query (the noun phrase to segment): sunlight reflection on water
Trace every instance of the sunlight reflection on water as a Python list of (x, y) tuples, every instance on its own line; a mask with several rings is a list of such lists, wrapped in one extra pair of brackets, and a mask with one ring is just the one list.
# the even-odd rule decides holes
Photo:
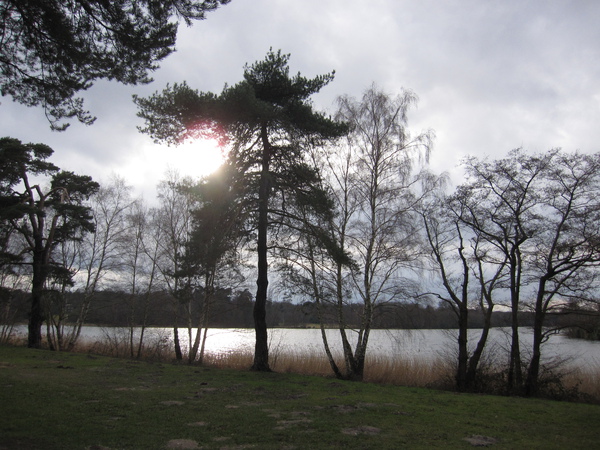
[[(421, 360), (431, 360), (441, 357), (451, 357), (456, 353), (456, 330), (371, 330), (367, 354), (372, 357), (399, 358), (415, 358)], [(555, 335), (542, 348), (543, 359), (558, 357), (569, 358), (571, 365), (583, 368), (600, 368), (600, 342), (568, 338), (560, 335)], [(324, 354), (324, 349), (320, 329), (296, 329), (274, 328), (269, 330), (269, 346), (271, 354), (282, 353), (292, 353), (296, 355), (307, 355)], [(254, 329), (217, 329), (209, 329), (205, 352), (218, 355), (234, 352), (253, 353), (255, 341)], [(81, 340), (91, 343), (104, 340), (109, 336), (120, 336), (125, 340), (129, 330), (125, 328), (106, 328), (86, 325), (82, 330)], [(491, 330), (488, 348), (498, 355), (507, 354), (510, 340), (508, 329), (497, 328)], [(147, 328), (145, 337), (148, 341), (158, 339), (173, 347), (173, 330), (169, 328)], [(332, 352), (337, 355), (342, 353), (338, 329), (327, 329), (326, 333)], [(523, 329), (520, 334), (524, 357), (528, 355), (531, 339), (531, 331)], [(179, 333), (182, 350), (187, 351), (190, 339), (187, 329), (180, 328)], [(475, 345), (479, 330), (470, 330), (470, 345)], [(348, 338), (354, 347), (356, 340), (356, 332), (348, 331)], [(15, 327), (19, 334), (27, 334), (27, 325)], [(191, 343), (196, 335), (194, 330), (191, 337)]]

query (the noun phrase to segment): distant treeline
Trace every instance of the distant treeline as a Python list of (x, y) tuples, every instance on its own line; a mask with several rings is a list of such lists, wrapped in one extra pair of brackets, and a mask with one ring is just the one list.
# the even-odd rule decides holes
[[(196, 300), (188, 304), (178, 304), (167, 292), (156, 292), (148, 296), (127, 294), (122, 292), (102, 291), (96, 293), (88, 315), (87, 324), (107, 326), (155, 326), (160, 327), (187, 326), (188, 308), (192, 308), (190, 316), (197, 319), (191, 326), (197, 326), (203, 306), (203, 293), (200, 289), (195, 294)], [(383, 304), (375, 311), (374, 328), (387, 329), (457, 329), (457, 316), (447, 304), (436, 305), (405, 302)], [(234, 291), (222, 289), (216, 292), (210, 306), (209, 327), (218, 328), (253, 328), (253, 295), (249, 290)], [(315, 327), (319, 324), (318, 307), (314, 302), (296, 303), (288, 301), (269, 301), (267, 305), (267, 319), (269, 326), (294, 328)], [(590, 339), (599, 339), (600, 319), (597, 315), (572, 313), (550, 316), (547, 323), (548, 327), (569, 328), (569, 334), (574, 337)], [(10, 305), (14, 312), (14, 321), (22, 323), (27, 321), (29, 293), (13, 292)], [(76, 315), (83, 300), (83, 294), (78, 292), (64, 293), (64, 304), (68, 305), (64, 313)], [(358, 326), (362, 313), (361, 304), (347, 304), (344, 312), (348, 327)], [(492, 321), (494, 327), (506, 327), (511, 325), (510, 311), (495, 311)], [(480, 311), (472, 310), (469, 316), (469, 328), (479, 328), (483, 327), (483, 317)], [(520, 322), (521, 326), (532, 326), (533, 316), (530, 312), (521, 312)], [(334, 309), (324, 306), (321, 312), (325, 318), (331, 316), (330, 324), (335, 325)], [(57, 314), (50, 305), (46, 305), (47, 314)]]

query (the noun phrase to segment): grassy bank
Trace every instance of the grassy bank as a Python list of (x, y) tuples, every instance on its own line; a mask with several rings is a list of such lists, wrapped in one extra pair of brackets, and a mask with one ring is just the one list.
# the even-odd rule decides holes
[(365, 383), (342, 382), (329, 378), (277, 373), (266, 374), (204, 367), (142, 362), (80, 354), (60, 353), (16, 347), (0, 347), (0, 449), (163, 449), (167, 448), (284, 449), (342, 448), (346, 449), (447, 448), (469, 448), (478, 443), (488, 443), (496, 449), (534, 448), (598, 448), (600, 439), (600, 406), (553, 401), (451, 393), (442, 391)]
[[(373, 383), (388, 384), (407, 387), (422, 387), (455, 390), (455, 372), (456, 356), (449, 354), (432, 358), (380, 356), (368, 355), (365, 367), (364, 381)], [(570, 365), (568, 358), (556, 360), (543, 367), (540, 378), (540, 397), (544, 398), (600, 404), (600, 366), (592, 364), (580, 367)], [(275, 372), (322, 376), (332, 376), (333, 372), (324, 352), (283, 352), (277, 346), (270, 348), (269, 364)], [(114, 357), (130, 357), (129, 345), (123, 337), (108, 337), (92, 343), (79, 343), (74, 351)], [(504, 394), (506, 371), (502, 361), (494, 361), (488, 358), (481, 366), (481, 376), (482, 385), (478, 387), (480, 393)], [(242, 350), (223, 354), (205, 354), (204, 366), (242, 370), (247, 370), (252, 364), (254, 355), (250, 352)], [(172, 348), (168, 341), (159, 337), (155, 339), (147, 339), (143, 345), (142, 359), (160, 361), (171, 361), (174, 357)], [(343, 366), (343, 358), (338, 354), (338, 366)]]

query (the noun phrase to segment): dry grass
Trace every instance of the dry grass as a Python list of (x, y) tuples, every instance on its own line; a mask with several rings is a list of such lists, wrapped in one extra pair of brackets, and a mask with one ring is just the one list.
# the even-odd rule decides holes
[(452, 383), (453, 375), (453, 368), (441, 358), (433, 360), (421, 359), (413, 357), (401, 358), (394, 358), (374, 357), (367, 359), (365, 375), (365, 381), (386, 384), (419, 387), (440, 387), (448, 385), (448, 382)]
[(203, 364), (207, 366), (227, 369), (242, 370), (247, 369), (252, 366), (253, 360), (253, 353), (240, 351), (238, 352), (232, 352), (224, 354), (215, 354), (209, 353), (205, 354)]
[(600, 366), (599, 366), (582, 369), (576, 369), (564, 375), (562, 379), (562, 383), (566, 390), (576, 391), (585, 397), (598, 403), (600, 402)]
[[(373, 383), (420, 387), (440, 387), (453, 379), (452, 367), (440, 359), (427, 361), (416, 358), (397, 358), (371, 357), (367, 358), (364, 381)], [(285, 353), (273, 353), (270, 357), (270, 366), (276, 372), (328, 377), (333, 376), (333, 372), (326, 356), (303, 352), (289, 352)], [(205, 356), (205, 364), (209, 366), (232, 369), (246, 369), (252, 365), (253, 355), (249, 352), (231, 352), (231, 353), (215, 355), (209, 354)], [(342, 367), (343, 359), (339, 355), (335, 362)]]
[[(441, 357), (431, 360), (415, 358), (400, 358), (368, 357), (364, 377), (364, 382), (413, 387), (430, 387), (452, 390), (454, 386), (454, 369), (451, 362)], [(557, 377), (558, 383), (552, 388), (561, 390), (554, 393), (556, 398), (590, 401), (596, 403), (600, 403), (600, 367), (580, 369), (563, 372)], [(325, 355), (305, 353), (285, 353), (273, 352), (270, 357), (270, 365), (273, 370), (280, 373), (292, 373), (304, 375), (333, 377), (333, 372)], [(232, 352), (218, 355), (211, 354), (205, 355), (205, 365), (214, 367), (243, 370), (252, 366), (253, 356), (251, 352)], [(503, 372), (499, 369), (487, 368), (487, 377), (502, 377)], [(342, 364), (341, 356), (336, 362)]]

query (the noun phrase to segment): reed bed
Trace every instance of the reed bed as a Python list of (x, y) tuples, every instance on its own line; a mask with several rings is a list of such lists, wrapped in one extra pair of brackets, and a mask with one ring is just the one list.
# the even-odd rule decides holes
[(565, 390), (576, 393), (583, 397), (584, 400), (588, 400), (595, 403), (600, 403), (600, 366), (591, 366), (584, 368), (578, 368), (570, 371), (562, 376), (562, 384)]

